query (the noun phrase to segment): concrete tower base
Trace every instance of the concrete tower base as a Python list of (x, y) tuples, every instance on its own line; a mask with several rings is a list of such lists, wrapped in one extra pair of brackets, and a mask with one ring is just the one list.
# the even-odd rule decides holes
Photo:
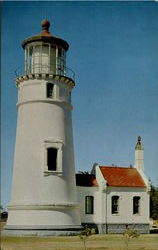
[(55, 235), (53, 236), (64, 235), (75, 235), (79, 234), (81, 229), (80, 221), (78, 217), (78, 203), (65, 204), (61, 204), (41, 205), (24, 205), (26, 206), (18, 205), (14, 205), (8, 207), (9, 211), (9, 217), (8, 215), (7, 225), (5, 226), (3, 234), (6, 235), (21, 236), (25, 235), (40, 236), (48, 236)]
[(6, 226), (3, 232), (2, 233), (3, 235), (14, 236), (65, 236), (78, 235), (80, 232), (82, 228), (79, 224), (79, 226), (56, 226), (52, 225), (54, 226)]

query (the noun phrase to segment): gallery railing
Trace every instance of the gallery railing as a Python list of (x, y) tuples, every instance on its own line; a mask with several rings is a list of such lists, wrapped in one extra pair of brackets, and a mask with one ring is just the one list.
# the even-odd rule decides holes
[[(15, 71), (16, 78), (17, 77), (24, 75), (35, 74), (49, 74), (68, 77), (74, 81), (75, 81), (75, 73), (71, 68), (67, 67), (56, 67), (58, 66), (51, 64), (53, 65), (47, 66), (48, 65), (44, 65), (34, 64), (36, 65), (32, 65), (31, 67), (24, 71), (23, 72), (22, 67), (17, 68)], [(24, 72), (26, 73), (23, 73)]]

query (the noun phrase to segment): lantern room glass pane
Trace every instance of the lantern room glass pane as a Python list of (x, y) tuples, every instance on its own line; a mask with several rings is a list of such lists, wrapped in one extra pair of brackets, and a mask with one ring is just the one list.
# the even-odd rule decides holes
[(42, 47), (41, 63), (41, 73), (49, 73), (50, 62), (49, 57), (49, 45), (45, 44), (43, 44)]
[(65, 54), (65, 50), (63, 48), (59, 47), (58, 50), (58, 74), (61, 75), (66, 75), (66, 69), (65, 71), (66, 67)]
[(32, 73), (32, 57), (33, 51), (33, 47), (32, 46), (28, 48), (28, 58), (27, 62), (28, 70), (29, 73)]
[(41, 71), (41, 45), (35, 45), (33, 48), (33, 62), (32, 69), (32, 73), (40, 73)]
[(25, 74), (27, 74), (28, 70), (28, 48), (26, 46), (25, 51)]
[(56, 74), (56, 46), (51, 46), (50, 49), (50, 73), (55, 74)]

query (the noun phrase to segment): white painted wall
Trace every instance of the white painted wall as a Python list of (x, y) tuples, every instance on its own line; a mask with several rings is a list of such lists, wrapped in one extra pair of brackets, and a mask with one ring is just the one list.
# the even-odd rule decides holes
[[(108, 187), (106, 191), (100, 192), (102, 191), (98, 188), (94, 187), (77, 187), (78, 198), (79, 204), (80, 202), (81, 215), (81, 219), (82, 223), (104, 223), (109, 223), (107, 224), (114, 223), (123, 223), (127, 224), (136, 223), (149, 223), (149, 195), (146, 191), (145, 189), (135, 188), (112, 188)], [(94, 213), (93, 215), (89, 215), (85, 214), (85, 196), (88, 196), (86, 195), (90, 195), (94, 196)], [(117, 195), (120, 197), (119, 200), (119, 213), (117, 214), (112, 214), (111, 211), (111, 199), (113, 195)], [(141, 197), (140, 202), (140, 214), (133, 215), (133, 197), (135, 196), (139, 196)]]
[(39, 101), (51, 101), (51, 99), (47, 99), (46, 96), (46, 82), (52, 82), (54, 85), (54, 93), (52, 101), (55, 100), (59, 102), (57, 103), (63, 102), (67, 102), (67, 106), (68, 104), (71, 108), (71, 104), (69, 96), (70, 96), (71, 90), (70, 86), (69, 86), (64, 83), (62, 83), (59, 81), (52, 80), (54, 81), (48, 80), (49, 81), (43, 80), (39, 80), (35, 79), (37, 80), (30, 80), (22, 82), (21, 83), (18, 90), (19, 92), (18, 103), (20, 104), (24, 102), (35, 101), (37, 101), (39, 104)]
[[(134, 223), (149, 223), (149, 195), (146, 191), (146, 189), (136, 188), (126, 188), (108, 187), (107, 192), (107, 223), (123, 223), (127, 224)], [(117, 195), (120, 197), (119, 200), (119, 213), (117, 214), (112, 214), (111, 211), (111, 199), (113, 195)], [(133, 197), (136, 196), (140, 196), (140, 214), (133, 214)]]
[[(80, 205), (80, 209), (81, 221), (83, 224), (84, 222), (95, 223), (97, 220), (97, 216), (99, 207), (98, 192), (98, 188), (96, 187), (85, 187), (77, 186), (77, 189), (78, 201)], [(85, 214), (85, 197), (88, 196), (93, 196), (94, 198), (94, 213), (92, 214)]]

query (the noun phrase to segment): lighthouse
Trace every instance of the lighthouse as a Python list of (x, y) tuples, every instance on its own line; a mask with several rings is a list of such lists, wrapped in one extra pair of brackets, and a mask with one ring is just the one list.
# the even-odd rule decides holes
[(66, 63), (66, 53), (69, 47), (68, 43), (64, 40), (53, 35), (49, 31), (50, 24), (48, 20), (42, 21), (42, 31), (37, 35), (30, 37), (23, 41), (22, 46), (25, 53), (25, 69), (23, 75), (16, 78), (16, 85), (18, 89), (18, 100), (17, 104), (18, 112), (16, 138), (13, 174), (11, 200), (8, 207), (9, 215), (5, 229), (7, 234), (14, 235), (70, 235), (77, 234), (81, 228), (79, 205), (77, 201), (76, 190), (75, 171), (73, 141), (72, 121), (71, 110), (72, 112), (71, 95), (72, 90), (75, 85), (74, 73), (67, 68)]

